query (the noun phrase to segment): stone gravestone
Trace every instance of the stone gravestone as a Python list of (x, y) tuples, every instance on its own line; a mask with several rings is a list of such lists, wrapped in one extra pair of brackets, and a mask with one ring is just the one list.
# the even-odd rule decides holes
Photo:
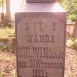
[[(65, 56), (65, 35), (66, 29), (65, 31), (66, 23), (66, 12), (56, 3), (51, 3), (51, 2), (49, 3), (26, 3), (20, 11), (21, 12), (16, 13), (15, 16), (16, 32), (16, 37), (17, 47), (16, 45), (17, 51), (16, 55), (17, 59), (17, 77), (62, 77), (64, 76), (64, 72)], [(32, 1), (34, 2), (34, 0)], [(49, 0), (51, 1), (53, 0)]]
[(26, 2), (30, 3), (34, 2), (33, 3), (41, 2), (39, 3), (43, 2), (44, 3), (55, 2), (57, 0), (26, 0)]

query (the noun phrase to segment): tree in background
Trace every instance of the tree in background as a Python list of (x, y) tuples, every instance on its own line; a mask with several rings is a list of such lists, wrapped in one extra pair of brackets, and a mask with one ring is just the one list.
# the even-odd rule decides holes
[[(11, 12), (10, 12), (10, 0), (0, 0), (0, 5), (2, 7), (2, 15), (1, 15), (1, 19), (3, 24), (5, 23), (9, 24), (11, 22)], [(5, 14), (5, 19), (4, 19), (4, 8), (6, 8), (6, 14)], [(7, 20), (5, 21), (5, 20)]]
[(5, 0), (0, 0), (0, 7), (2, 8), (1, 17), (1, 21), (3, 25), (4, 23), (4, 10), (5, 4)]
[(75, 25), (73, 33), (73, 37), (76, 38), (77, 38), (77, 0), (66, 0), (65, 3), (65, 5), (64, 6), (67, 11), (67, 19), (70, 20), (71, 20), (75, 22)]
[[(6, 0), (6, 23), (9, 24), (11, 23), (13, 19), (12, 19), (14, 17), (15, 14), (12, 14), (11, 10), (12, 11), (12, 9), (16, 9), (17, 7), (16, 5), (18, 5), (18, 7), (22, 7), (23, 4), (23, 5), (25, 0), (17, 0), (17, 1), (16, 0)], [(15, 4), (11, 4), (11, 2), (15, 3)], [(11, 6), (15, 6), (15, 7), (11, 7)], [(16, 4), (16, 3), (19, 3), (19, 4)], [(14, 10), (14, 13), (16, 10)], [(14, 1), (16, 1), (16, 3)], [(10, 6), (10, 5), (12, 5)], [(16, 7), (16, 8), (15, 7)]]
[[(0, 0), (0, 5), (2, 8), (2, 12), (1, 16), (2, 24), (7, 23), (8, 25), (11, 21), (11, 17), (10, 8), (10, 0)], [(4, 18), (4, 9), (6, 6), (6, 10), (5, 19)], [(6, 20), (6, 21), (5, 22), (5, 20)]]
[(11, 21), (11, 17), (10, 6), (10, 0), (6, 0), (6, 22), (8, 25)]
[(62, 3), (62, 6), (66, 9), (67, 13), (67, 19), (70, 20), (74, 21), (77, 20), (77, 0), (57, 0), (61, 5)]
[(64, 6), (68, 13), (67, 12), (68, 18), (69, 19), (73, 21), (77, 20), (77, 0), (68, 0), (66, 1)]
[(73, 33), (73, 37), (76, 38), (77, 38), (77, 0), (56, 0), (66, 9), (67, 13), (67, 20), (71, 20), (75, 22), (75, 25)]

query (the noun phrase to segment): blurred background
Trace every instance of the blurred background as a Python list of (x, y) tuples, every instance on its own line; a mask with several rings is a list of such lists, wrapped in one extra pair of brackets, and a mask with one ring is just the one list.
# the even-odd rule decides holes
[[(27, 0), (0, 0), (0, 77), (17, 77), (16, 74), (16, 48), (15, 33), (15, 13), (17, 12), (18, 8), (24, 7), (22, 6), (25, 5), (25, 1)], [(65, 64), (65, 77), (77, 77), (77, 0), (57, 0), (57, 1), (67, 12), (66, 33), (66, 49)]]

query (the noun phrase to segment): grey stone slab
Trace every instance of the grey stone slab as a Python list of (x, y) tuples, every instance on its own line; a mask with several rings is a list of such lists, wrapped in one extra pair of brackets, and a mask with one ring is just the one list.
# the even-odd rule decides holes
[(51, 12), (22, 12), (24, 13), (20, 12), (22, 13), (16, 13), (15, 19), (16, 21), (15, 20), (16, 28), (16, 37), (17, 47), (16, 45), (17, 53), (16, 52), (17, 60), (17, 76), (20, 77), (62, 77), (64, 76), (64, 72), (65, 56), (65, 41), (66, 25), (66, 18), (65, 20), (66, 16), (66, 13), (64, 12), (57, 12), (59, 13)]
[(19, 8), (17, 12), (67, 12), (57, 3), (25, 3), (23, 7)]
[(47, 3), (56, 2), (56, 0), (26, 0), (27, 3)]

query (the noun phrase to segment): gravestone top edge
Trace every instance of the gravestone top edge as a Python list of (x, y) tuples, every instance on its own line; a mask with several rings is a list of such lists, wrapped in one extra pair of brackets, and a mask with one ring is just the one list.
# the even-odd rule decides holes
[(27, 3), (51, 3), (56, 2), (56, 0), (26, 0)]
[[(16, 12), (16, 13), (21, 12), (66, 12), (66, 10), (61, 7), (58, 3), (25, 3), (23, 7), (19, 8)], [(57, 9), (57, 7), (58, 7), (58, 8)]]

